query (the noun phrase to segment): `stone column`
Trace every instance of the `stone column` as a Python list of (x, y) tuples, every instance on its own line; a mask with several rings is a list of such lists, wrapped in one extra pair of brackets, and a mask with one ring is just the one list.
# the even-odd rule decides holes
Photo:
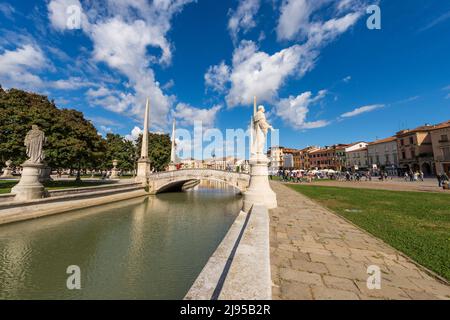
[(150, 108), (149, 103), (149, 99), (147, 99), (144, 122), (144, 130), (142, 139), (141, 156), (137, 163), (137, 175), (135, 179), (138, 182), (142, 182), (145, 186), (151, 173), (150, 165), (150, 161), (148, 157), (148, 142), (149, 120), (149, 110)]
[(41, 163), (30, 163), (26, 162), (22, 164), (22, 175), (20, 180), (18, 184), (12, 188), (11, 193), (15, 195), (15, 201), (25, 201), (43, 198), (46, 194), (44, 186), (40, 183), (39, 179), (41, 172), (41, 170), (45, 168), (45, 165)]
[(169, 171), (173, 171), (176, 170), (176, 151), (175, 132), (175, 118), (173, 121), (172, 135), (171, 152), (171, 157), (168, 169)]
[(10, 179), (8, 178), (13, 178), (11, 166), (12, 162), (11, 160), (7, 160), (5, 163), (6, 165), (6, 169), (5, 167), (2, 175), (1, 178)]

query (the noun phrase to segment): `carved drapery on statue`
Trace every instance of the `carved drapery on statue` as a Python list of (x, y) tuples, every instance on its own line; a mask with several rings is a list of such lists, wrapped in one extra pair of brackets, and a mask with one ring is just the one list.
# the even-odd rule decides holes
[(39, 164), (43, 162), (44, 158), (43, 147), (46, 141), (46, 139), (43, 131), (41, 131), (37, 125), (33, 125), (31, 130), (27, 133), (25, 139), (26, 153), (29, 159), (26, 162), (28, 163)]
[(252, 149), (254, 153), (259, 154), (264, 154), (264, 147), (266, 143), (267, 136), (268, 130), (273, 128), (267, 121), (265, 115), (265, 110), (263, 106), (259, 106), (257, 111), (253, 118), (253, 126), (252, 131), (253, 144)]

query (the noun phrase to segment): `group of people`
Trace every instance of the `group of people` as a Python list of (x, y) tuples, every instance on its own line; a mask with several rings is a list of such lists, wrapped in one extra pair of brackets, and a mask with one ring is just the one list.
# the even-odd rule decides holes
[[(271, 180), (275, 174), (282, 182), (291, 182), (295, 183), (306, 182), (311, 182), (314, 180), (327, 179), (341, 181), (371, 181), (375, 179), (382, 181), (394, 180), (394, 176), (385, 171), (373, 172), (368, 171), (366, 172), (361, 171), (361, 172), (332, 172), (293, 170), (289, 170), (285, 169), (271, 174), (270, 177)], [(410, 182), (424, 181), (424, 174), (421, 170), (414, 172), (410, 170), (405, 172), (403, 176), (404, 180)], [(445, 173), (437, 175), (438, 186), (450, 189), (450, 181), (449, 176)], [(395, 177), (401, 178), (401, 173), (395, 175)]]
[(404, 180), (406, 181), (415, 182), (419, 180), (422, 181), (424, 181), (424, 174), (422, 171), (418, 171), (414, 172), (411, 170), (408, 172), (407, 170), (404, 174)]
[[(310, 183), (313, 179), (318, 178), (316, 175), (311, 172), (309, 172), (298, 170), (280, 170), (275, 174), (284, 182), (295, 182), (297, 183), (306, 181)], [(270, 179), (272, 179), (272, 175), (270, 175)]]

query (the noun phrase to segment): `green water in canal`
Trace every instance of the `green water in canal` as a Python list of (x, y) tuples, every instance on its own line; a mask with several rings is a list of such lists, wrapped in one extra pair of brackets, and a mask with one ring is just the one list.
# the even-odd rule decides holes
[[(195, 191), (163, 194), (153, 197), (140, 198), (30, 221), (0, 226), (0, 299), (182, 299), (228, 230), (240, 210), (242, 201), (233, 189), (213, 189), (206, 187), (197, 187)], [(81, 290), (67, 290), (66, 281), (69, 276), (66, 272), (69, 265), (78, 265), (81, 271)]]

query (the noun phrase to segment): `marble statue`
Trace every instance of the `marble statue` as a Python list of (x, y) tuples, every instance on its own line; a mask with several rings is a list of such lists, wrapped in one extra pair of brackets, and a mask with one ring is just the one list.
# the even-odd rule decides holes
[(266, 141), (267, 137), (268, 130), (274, 130), (274, 128), (267, 122), (265, 114), (265, 108), (261, 105), (256, 113), (253, 118), (253, 130), (252, 134), (253, 138), (253, 149), (256, 154), (263, 154)]
[(37, 125), (32, 125), (32, 129), (27, 134), (25, 138), (26, 153), (28, 157), (27, 163), (40, 164), (44, 159), (43, 146), (46, 140), (43, 130), (42, 132)]

